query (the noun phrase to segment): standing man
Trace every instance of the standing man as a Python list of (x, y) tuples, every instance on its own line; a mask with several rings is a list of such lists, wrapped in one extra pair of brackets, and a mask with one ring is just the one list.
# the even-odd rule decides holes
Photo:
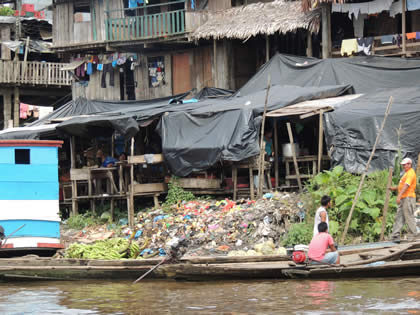
[(319, 233), (318, 231), (318, 227), (321, 222), (325, 222), (326, 223), (328, 228), (328, 216), (327, 209), (331, 207), (331, 199), (329, 196), (325, 195), (321, 198), (321, 205), (317, 210), (315, 214), (314, 221), (313, 237), (314, 236), (315, 236)]
[(394, 222), (392, 236), (392, 241), (400, 241), (400, 233), (404, 223), (408, 223), (407, 224), (410, 230), (415, 237), (417, 233), (417, 229), (415, 221), (414, 214), (416, 206), (416, 197), (415, 193), (416, 185), (416, 174), (412, 167), (412, 160), (409, 158), (404, 158), (401, 163), (404, 169), (404, 174), (401, 179), (399, 183), (398, 187), (390, 187), (391, 190), (394, 191), (398, 190), (398, 195), (396, 200), (398, 207)]

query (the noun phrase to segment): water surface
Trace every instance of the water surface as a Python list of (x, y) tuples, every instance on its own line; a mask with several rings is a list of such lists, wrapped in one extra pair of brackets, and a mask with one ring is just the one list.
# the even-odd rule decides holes
[(0, 283), (0, 314), (212, 314), (216, 313), (231, 314), (382, 314), (420, 314), (420, 278), (387, 279), (372, 279), (337, 281), (294, 280), (286, 281), (243, 281), (205, 282), (143, 281), (135, 285), (125, 281), (26, 282)]

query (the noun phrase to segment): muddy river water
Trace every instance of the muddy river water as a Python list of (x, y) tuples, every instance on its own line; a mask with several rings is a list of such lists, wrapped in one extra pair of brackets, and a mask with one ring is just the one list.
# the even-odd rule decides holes
[(420, 278), (411, 278), (398, 278), (328, 281), (301, 280), (279, 281), (234, 281), (210, 282), (143, 281), (135, 285), (125, 281), (38, 282), (0, 283), (0, 314), (392, 314), (420, 314)]

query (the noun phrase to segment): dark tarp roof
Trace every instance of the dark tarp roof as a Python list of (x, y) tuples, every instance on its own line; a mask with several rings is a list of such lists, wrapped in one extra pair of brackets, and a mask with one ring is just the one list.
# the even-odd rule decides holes
[(393, 96), (393, 103), (377, 148), (376, 153), (370, 165), (370, 171), (387, 168), (394, 165), (394, 160), (399, 148), (397, 131), (401, 125), (402, 133), (400, 138), (401, 148), (404, 155), (416, 160), (420, 149), (420, 100), (420, 86), (410, 88), (384, 89), (365, 95), (342, 106), (336, 107), (334, 111), (325, 114), (325, 130), (327, 147), (332, 148), (331, 153), (333, 165), (342, 165), (348, 171), (355, 173), (361, 173), (365, 168), (375, 142), (377, 134), (381, 125), (390, 96)]
[(271, 80), (272, 84), (303, 86), (307, 87), (312, 86), (351, 85), (354, 87), (356, 93), (368, 93), (380, 88), (388, 88), (420, 86), (420, 60), (412, 58), (391, 58), (370, 56), (362, 57), (321, 59), (303, 57), (280, 54), (276, 54), (271, 60), (262, 67), (259, 72), (250, 79), (237, 93), (240, 95), (246, 95), (265, 88), (267, 84), (267, 75), (271, 74)]

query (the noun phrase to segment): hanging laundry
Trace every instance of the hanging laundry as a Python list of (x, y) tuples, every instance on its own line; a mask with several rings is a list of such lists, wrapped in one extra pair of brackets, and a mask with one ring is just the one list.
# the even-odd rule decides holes
[(108, 72), (110, 76), (109, 83), (110, 86), (114, 86), (114, 69), (111, 63), (107, 64), (104, 64), (103, 67), (103, 71), (101, 81), (101, 86), (102, 88), (106, 88), (106, 75)]
[(367, 14), (360, 14), (358, 18), (354, 17), (353, 17), (354, 35), (354, 36), (358, 38), (362, 38), (364, 35), (364, 24), (366, 17), (367, 19)]
[(98, 72), (99, 71), (103, 71), (103, 69), (104, 65), (102, 64), (98, 64), (97, 67)]
[(24, 103), (20, 103), (20, 111), (19, 118), (22, 119), (27, 119), (29, 107), (29, 105)]
[(366, 38), (358, 38), (357, 40), (358, 46), (358, 50), (359, 54), (360, 52), (366, 55), (371, 55), (371, 51), (373, 42), (373, 38), (372, 37), (368, 37)]
[(393, 44), (394, 35), (384, 35), (382, 36), (381, 37), (381, 44), (385, 45), (388, 44)]
[(358, 48), (357, 39), (347, 39), (342, 41), (341, 51), (341, 55), (344, 56), (346, 53), (348, 57), (349, 56), (358, 51)]
[(402, 43), (402, 36), (398, 34), (399, 35), (393, 35), (393, 44), (398, 46), (399, 49)]
[(420, 32), (416, 32), (416, 40), (419, 40), (420, 38)]
[(332, 3), (332, 12), (339, 12), (344, 13), (348, 12), (349, 19), (351, 19), (353, 14), (357, 19), (360, 14), (374, 14), (389, 10), (394, 0), (374, 0), (374, 1), (362, 3), (348, 3), (344, 4)]
[(88, 62), (87, 65), (87, 75), (92, 75), (93, 71), (93, 64), (90, 62)]
[(191, 0), (191, 9), (193, 9), (194, 11), (195, 7), (195, 1), (193, 0)]
[(406, 37), (408, 40), (412, 39), (416, 39), (416, 32), (410, 32), (412, 33), (408, 33), (407, 32)]

